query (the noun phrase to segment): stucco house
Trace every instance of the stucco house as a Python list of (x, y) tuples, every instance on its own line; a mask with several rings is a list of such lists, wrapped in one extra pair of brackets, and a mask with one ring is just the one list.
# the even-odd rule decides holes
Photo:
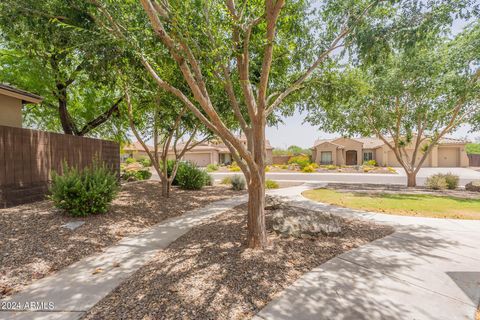
[[(312, 160), (318, 164), (349, 165), (361, 165), (364, 161), (375, 160), (379, 166), (401, 167), (393, 152), (380, 138), (371, 137), (351, 138), (342, 137), (331, 139), (321, 139), (316, 141), (312, 149)], [(427, 157), (423, 165), (425, 167), (467, 167), (469, 163), (468, 157), (465, 148), (467, 141), (450, 138), (442, 138)], [(407, 154), (413, 156), (413, 145), (406, 148)], [(418, 162), (423, 153), (419, 152), (416, 157)]]
[[(207, 166), (209, 164), (229, 164), (233, 162), (231, 154), (229, 150), (225, 145), (225, 144), (219, 141), (208, 142), (200, 143), (190, 150), (186, 152), (182, 160), (194, 162), (201, 167)], [(141, 158), (148, 157), (142, 146), (139, 142), (135, 142), (134, 144), (126, 146), (123, 149), (125, 156), (129, 156), (137, 159)], [(273, 156), (272, 152), (273, 148), (268, 140), (266, 140), (266, 161), (268, 165), (272, 163)], [(169, 151), (169, 158), (173, 158), (174, 153), (172, 148)], [(246, 145), (246, 139), (242, 136), (239, 140)], [(177, 147), (178, 150), (182, 150), (182, 146), (180, 143)], [(153, 151), (153, 146), (146, 146)]]
[(29, 92), (4, 84), (0, 84), (0, 125), (3, 126), (15, 127), (22, 128), (22, 105), (29, 103), (37, 104), (42, 102), (43, 98), (39, 96)]

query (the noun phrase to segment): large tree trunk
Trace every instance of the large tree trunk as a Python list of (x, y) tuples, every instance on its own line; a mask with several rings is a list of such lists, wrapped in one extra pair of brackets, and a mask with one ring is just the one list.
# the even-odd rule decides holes
[(60, 119), (62, 127), (64, 133), (70, 135), (74, 135), (74, 130), (73, 130), (70, 117), (68, 113), (67, 106), (67, 90), (65, 86), (63, 84), (57, 83), (56, 88), (57, 86), (58, 110)]
[(407, 187), (416, 187), (416, 173), (414, 172), (408, 172), (408, 171), (406, 172), (407, 176)]
[(264, 209), (265, 205), (265, 127), (265, 119), (260, 119), (261, 123), (254, 126), (252, 139), (254, 159), (260, 176), (251, 173), (250, 181), (248, 185), (248, 192), (249, 196), (248, 205), (248, 213), (247, 226), (248, 230), (247, 235), (247, 244), (249, 248), (263, 248), (267, 246), (267, 241), (265, 223), (265, 213)]

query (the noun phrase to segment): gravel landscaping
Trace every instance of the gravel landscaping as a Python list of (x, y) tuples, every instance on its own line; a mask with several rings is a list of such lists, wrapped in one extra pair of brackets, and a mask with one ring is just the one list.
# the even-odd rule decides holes
[[(242, 194), (242, 192), (230, 190), (224, 186), (206, 187), (200, 191), (187, 191), (173, 188), (170, 199), (166, 200), (161, 198), (161, 184), (157, 181), (144, 181), (136, 183), (130, 183), (123, 186), (117, 198), (113, 203), (108, 213), (101, 215), (95, 215), (85, 218), (72, 218), (55, 209), (50, 201), (44, 201), (0, 210), (0, 297), (17, 292), (30, 283), (67, 266), (87, 256), (100, 251), (106, 247), (111, 246), (125, 236), (133, 234), (160, 222), (164, 219), (180, 215), (190, 210), (204, 206), (211, 202)], [(85, 222), (73, 231), (63, 226), (72, 222)]]
[(354, 220), (342, 220), (342, 232), (336, 236), (327, 236), (296, 238), (288, 238), (277, 236), (272, 230), (271, 214), (267, 213), (267, 223), (268, 235), (271, 246), (264, 251), (245, 249), (246, 225), (246, 206), (242, 205), (219, 216), (209, 222), (194, 228), (175, 241), (89, 311), (85, 319), (249, 319), (288, 286), (309, 270), (346, 251), (389, 234), (394, 230), (390, 227)]

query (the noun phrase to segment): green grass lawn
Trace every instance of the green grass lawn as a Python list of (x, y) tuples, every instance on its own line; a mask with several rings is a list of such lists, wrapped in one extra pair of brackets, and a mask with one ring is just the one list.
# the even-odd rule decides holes
[(447, 196), (438, 196), (422, 194), (383, 194), (371, 195), (364, 193), (349, 193), (339, 192), (328, 189), (319, 189), (315, 190), (309, 190), (302, 193), (305, 197), (315, 201), (322, 202), (355, 209), (401, 215), (441, 218), (462, 219), (480, 219), (480, 199), (470, 199)]

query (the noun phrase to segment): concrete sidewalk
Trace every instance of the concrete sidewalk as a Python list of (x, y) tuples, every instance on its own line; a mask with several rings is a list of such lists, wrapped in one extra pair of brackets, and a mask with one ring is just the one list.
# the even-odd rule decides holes
[(365, 219), (394, 226), (397, 230), (394, 234), (347, 252), (335, 258), (305, 274), (281, 295), (258, 313), (255, 319), (259, 320), (282, 319), (353, 319), (409, 319), (424, 320), (443, 319), (447, 320), (464, 319), (473, 320), (480, 297), (480, 221), (453, 220), (409, 217), (357, 211), (313, 202), (301, 197), (301, 192), (319, 185), (302, 186), (276, 191), (277, 194), (287, 196), (298, 205), (331, 212), (344, 217)]
[[(216, 202), (204, 207), (193, 210), (181, 216), (166, 220), (145, 232), (129, 238), (125, 238), (116, 245), (108, 248), (101, 254), (88, 257), (50, 276), (33, 283), (18, 294), (0, 301), (0, 319), (33, 319), (52, 320), (56, 319), (69, 320), (80, 319), (88, 310), (147, 262), (160, 250), (167, 247), (170, 243), (189, 231), (192, 227), (247, 201), (247, 196), (241, 196)], [(16, 312), (4, 310), (11, 307), (18, 308)]]

